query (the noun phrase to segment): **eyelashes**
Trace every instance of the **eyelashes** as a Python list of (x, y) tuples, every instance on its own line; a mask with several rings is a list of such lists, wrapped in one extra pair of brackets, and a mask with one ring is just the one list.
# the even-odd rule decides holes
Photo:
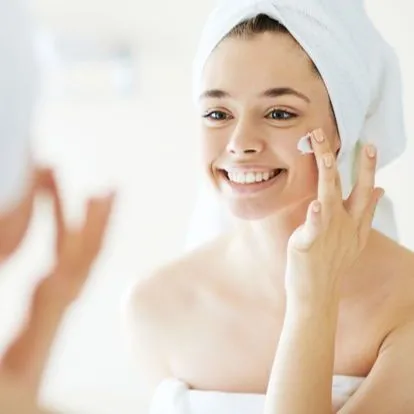
[(267, 118), (269, 118), (273, 120), (278, 120), (283, 121), (292, 119), (297, 117), (297, 115), (292, 112), (280, 109), (273, 109), (268, 113)]
[(231, 116), (225, 112), (223, 111), (217, 110), (213, 110), (208, 112), (203, 115), (203, 118), (206, 119), (217, 122), (218, 121), (223, 121), (231, 118)]
[[(292, 119), (297, 118), (298, 115), (290, 111), (279, 109), (273, 109), (267, 113), (266, 118), (271, 120), (280, 121), (287, 121)], [(231, 115), (224, 111), (218, 110), (211, 110), (202, 115), (203, 118), (208, 120), (212, 122), (221, 122), (226, 121), (233, 118)]]

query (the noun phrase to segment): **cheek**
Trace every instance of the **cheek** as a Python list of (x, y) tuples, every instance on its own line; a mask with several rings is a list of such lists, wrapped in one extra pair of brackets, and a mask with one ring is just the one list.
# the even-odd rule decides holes
[(324, 122), (322, 126), (323, 129), (330, 143), (332, 151), (336, 153), (337, 152), (338, 152), (341, 146), (341, 144), (335, 119), (334, 118), (333, 114), (330, 114), (330, 115), (324, 118)]
[(291, 169), (291, 184), (296, 190), (302, 194), (312, 194), (316, 191), (318, 183), (318, 169), (316, 163), (315, 158), (313, 154), (305, 155), (299, 154), (294, 165)]
[(303, 170), (304, 171), (304, 175), (303, 180), (308, 184), (312, 186), (313, 187), (317, 186), (318, 178), (319, 174), (318, 173), (318, 169), (314, 155), (311, 154), (305, 157), (304, 156), (305, 160)]
[(226, 146), (226, 142), (218, 131), (214, 131), (207, 129), (202, 128), (201, 133), (201, 147), (202, 155), (204, 162), (211, 164), (221, 156), (225, 150)]
[(308, 188), (314, 189), (317, 185), (318, 173), (315, 158), (313, 154), (304, 155), (299, 151), (297, 147), (301, 134), (300, 132), (294, 132), (291, 137), (284, 137), (285, 139), (274, 140), (272, 149), (274, 154), (277, 154), (278, 158), (284, 163), (289, 170), (289, 186), (294, 193), (301, 193)]

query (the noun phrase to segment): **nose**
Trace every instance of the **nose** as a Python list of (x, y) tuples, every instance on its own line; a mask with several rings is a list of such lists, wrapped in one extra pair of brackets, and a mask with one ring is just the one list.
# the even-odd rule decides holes
[(260, 138), (259, 133), (259, 128), (255, 127), (251, 122), (241, 120), (234, 129), (232, 134), (227, 145), (227, 149), (228, 153), (235, 155), (255, 154), (263, 151), (264, 147), (264, 141)]

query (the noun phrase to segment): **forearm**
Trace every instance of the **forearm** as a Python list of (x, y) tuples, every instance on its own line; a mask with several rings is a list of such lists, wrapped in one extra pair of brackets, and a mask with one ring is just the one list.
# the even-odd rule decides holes
[(306, 414), (332, 414), (332, 382), (334, 358), (335, 337), (337, 322), (337, 308), (333, 307), (324, 309), (303, 311), (296, 308), (288, 309), (285, 317), (285, 321), (273, 366), (268, 389), (265, 407), (265, 414), (279, 414), (283, 413)]
[(33, 296), (28, 319), (23, 328), (18, 336), (8, 349), (2, 359), (1, 368), (15, 378), (22, 381), (35, 395), (37, 395), (48, 358), (58, 329), (67, 308), (59, 298), (54, 297), (48, 292), (47, 279), (44, 279), (37, 287)]
[[(28, 392), (26, 387), (13, 379), (8, 377), (3, 372), (0, 376), (0, 413), (5, 414), (51, 414), (53, 413), (50, 411), (39, 407), (33, 397), (32, 393)], [(59, 414), (55, 412), (53, 414)]]

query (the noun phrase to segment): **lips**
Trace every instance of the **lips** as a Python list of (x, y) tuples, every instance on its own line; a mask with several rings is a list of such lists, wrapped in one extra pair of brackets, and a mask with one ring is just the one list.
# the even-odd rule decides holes
[(245, 169), (237, 168), (239, 169), (225, 169), (219, 170), (220, 174), (226, 182), (228, 187), (232, 189), (233, 192), (241, 194), (252, 194), (268, 188), (272, 186), (279, 181), (279, 177), (285, 176), (286, 169), (243, 168)]

